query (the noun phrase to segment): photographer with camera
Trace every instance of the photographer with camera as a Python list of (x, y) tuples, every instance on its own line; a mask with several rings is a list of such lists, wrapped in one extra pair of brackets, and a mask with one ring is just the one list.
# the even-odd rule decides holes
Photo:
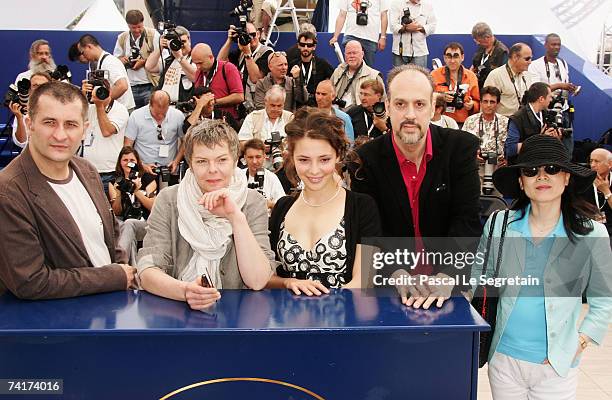
[(430, 122), (433, 124), (444, 128), (459, 129), (459, 127), (456, 121), (450, 117), (444, 114), (446, 107), (446, 95), (442, 93), (435, 93), (433, 101), (434, 103), (434, 113), (432, 117)]
[[(261, 44), (259, 32), (252, 23), (246, 21), (246, 17), (241, 16), (241, 26), (237, 27), (233, 25), (229, 26), (227, 40), (219, 51), (217, 59), (225, 61), (229, 61), (237, 67), (241, 74), (243, 87), (245, 95), (245, 106), (248, 111), (254, 109), (254, 102), (255, 86), (258, 80), (269, 74), (269, 70), (267, 61), (268, 57), (274, 50), (267, 46)], [(232, 43), (236, 43), (238, 48), (236, 50), (230, 51)]]
[(131, 265), (135, 264), (137, 252), (137, 242), (142, 241), (146, 233), (146, 221), (153, 207), (157, 190), (156, 177), (150, 174), (146, 173), (137, 151), (130, 146), (121, 147), (114, 169), (112, 181), (108, 182), (108, 193), (113, 212), (117, 218), (124, 222), (121, 226), (121, 233), (118, 240), (118, 245), (126, 251)]
[(559, 34), (551, 33), (546, 36), (544, 44), (546, 52), (544, 56), (533, 61), (529, 67), (529, 72), (536, 76), (538, 81), (549, 83), (554, 99), (550, 108), (554, 109), (556, 104), (562, 113), (563, 118), (562, 127), (568, 130), (569, 135), (564, 135), (562, 141), (571, 154), (573, 150), (573, 131), (569, 131), (572, 127), (574, 115), (574, 109), (569, 99), (570, 95), (574, 96), (579, 94), (581, 87), (577, 86), (570, 82), (568, 63), (558, 56), (561, 49), (561, 40)]
[[(480, 146), (477, 156), (480, 168), (479, 173), (482, 181), (485, 176), (485, 167), (489, 167), (487, 177), (491, 177), (492, 172), (505, 164), (504, 153), (504, 147), (508, 133), (508, 118), (496, 112), (501, 96), (501, 94), (497, 88), (489, 86), (485, 86), (481, 91), (481, 112), (473, 115), (467, 118), (463, 126), (462, 130), (472, 133), (480, 139)], [(492, 185), (492, 180), (487, 179), (486, 182), (491, 182)], [(485, 189), (488, 191), (491, 187), (489, 186)]]
[(385, 105), (383, 100), (384, 88), (382, 84), (377, 80), (366, 80), (360, 84), (359, 96), (361, 101), (361, 105), (356, 105), (347, 110), (347, 113), (351, 119), (354, 131), (355, 139), (359, 138), (359, 136), (363, 136), (372, 139), (382, 135), (388, 131), (390, 122), (386, 113)]
[(246, 172), (248, 183), (248, 187), (256, 190), (266, 198), (268, 210), (272, 209), (278, 200), (286, 194), (278, 177), (272, 172), (266, 168), (264, 168), (264, 164), (267, 158), (266, 153), (266, 146), (262, 140), (258, 139), (250, 139), (244, 143), (243, 150), (247, 166)]
[(163, 34), (160, 39), (159, 44), (148, 57), (145, 64), (145, 68), (149, 73), (158, 74), (160, 75), (156, 90), (162, 90), (169, 94), (172, 103), (190, 100), (193, 90), (193, 82), (195, 78), (196, 67), (191, 58), (191, 43), (189, 31), (185, 28), (181, 26), (177, 26), (171, 22), (161, 22), (160, 25)]
[(288, 58), (289, 70), (296, 66), (300, 69), (301, 81), (305, 83), (309, 98), (307, 104), (311, 106), (315, 106), (315, 90), (320, 82), (328, 79), (332, 76), (334, 69), (326, 59), (316, 56), (315, 54), (317, 43), (316, 33), (307, 31), (299, 33), (298, 37), (297, 46), (299, 53), (299, 57), (293, 60)]
[(504, 148), (505, 148), (505, 156), (509, 165), (514, 163), (525, 139), (532, 135), (543, 134), (554, 137), (561, 140), (562, 134), (558, 126), (554, 126), (553, 122), (547, 120), (546, 116), (548, 107), (552, 100), (552, 93), (548, 84), (541, 82), (536, 82), (524, 93), (524, 105), (515, 113), (509, 117), (508, 129), (508, 133)]
[[(80, 155), (94, 165), (100, 175), (105, 191), (108, 192), (108, 185), (114, 178), (115, 163), (123, 145), (125, 129), (130, 115), (124, 105), (112, 99), (109, 94), (111, 86), (109, 80), (102, 80), (102, 85), (95, 87), (89, 80), (82, 80), (82, 92), (90, 101), (88, 112), (88, 120), (89, 124), (85, 132), (85, 136), (82, 143)], [(95, 90), (101, 87), (106, 90)]]
[(30, 79), (24, 78), (17, 82), (16, 87), (9, 87), (9, 91), (5, 97), (5, 104), (15, 116), (12, 125), (12, 139), (14, 144), (22, 148), (26, 146), (29, 137), (27, 126), (24, 119), (27, 115), (27, 110), (28, 100), (31, 94), (40, 86), (52, 80), (46, 72), (37, 72), (30, 75)]
[(262, 109), (264, 106), (264, 100), (267, 92), (273, 85), (278, 85), (284, 88), (286, 94), (285, 99), (284, 109), (293, 112), (301, 105), (308, 101), (308, 92), (306, 88), (305, 83), (301, 78), (300, 68), (296, 65), (290, 71), (290, 76), (287, 75), (288, 67), (288, 61), (284, 52), (273, 52), (268, 57), (268, 65), (270, 72), (263, 78), (258, 81), (256, 85), (255, 102), (254, 102), (256, 109)]
[(360, 42), (354, 40), (347, 43), (345, 47), (345, 62), (341, 64), (334, 70), (331, 79), (337, 95), (335, 102), (340, 109), (346, 109), (351, 106), (360, 104), (359, 89), (361, 83), (367, 80), (377, 80), (384, 86), (382, 75), (379, 71), (372, 68), (364, 61), (364, 52)]
[(148, 107), (143, 107), (135, 111), (130, 115), (125, 133), (124, 146), (133, 146), (142, 159), (144, 172), (158, 176), (159, 182), (158, 187), (162, 188), (162, 181), (169, 184), (178, 182), (179, 165), (183, 157), (183, 146), (178, 143), (183, 134), (182, 128), (184, 120), (184, 114), (176, 109), (170, 107), (170, 96), (165, 92), (157, 89), (151, 96)]
[(386, 46), (386, 36), (388, 24), (388, 20), (389, 0), (341, 0), (339, 4), (340, 11), (336, 20), (334, 33), (328, 44), (333, 45), (337, 42), (343, 27), (345, 28), (342, 44), (345, 46), (351, 41), (356, 41), (361, 44), (366, 62), (370, 66), (374, 65), (376, 50), (383, 51)]
[(220, 110), (215, 110), (215, 99), (213, 93), (209, 90), (211, 88), (199, 87), (194, 90), (194, 96), (189, 102), (177, 103), (176, 107), (179, 111), (183, 112), (186, 116), (183, 126), (183, 133), (187, 133), (188, 129), (202, 119), (219, 119), (229, 124), (233, 129), (237, 131), (239, 130), (239, 126), (235, 119), (228, 112)]
[(490, 72), (494, 69), (506, 64), (508, 60), (508, 48), (494, 36), (489, 25), (483, 22), (478, 22), (472, 29), (472, 36), (474, 40), (478, 45), (476, 52), (473, 57), (471, 70), (477, 75), (480, 91), (484, 87), (484, 83)]
[(354, 141), (354, 132), (351, 119), (348, 114), (342, 111), (336, 106), (334, 106), (334, 100), (336, 97), (336, 93), (333, 85), (330, 80), (324, 80), (317, 85), (315, 96), (318, 109), (330, 115), (333, 115), (342, 120), (346, 136), (351, 143)]
[(427, 43), (427, 36), (433, 34), (435, 30), (437, 22), (431, 3), (427, 1), (417, 0), (391, 0), (389, 15), (393, 37), (393, 45), (392, 50), (394, 66), (412, 63), (419, 65), (426, 68), (429, 53)]
[(100, 45), (97, 39), (92, 34), (85, 34), (78, 40), (78, 48), (83, 57), (89, 62), (94, 64), (90, 67), (92, 71), (104, 70), (108, 71), (111, 85), (110, 94), (111, 98), (121, 103), (130, 111), (134, 108), (135, 104), (126, 70), (122, 62), (116, 57), (105, 51)]
[(451, 42), (446, 45), (444, 49), (444, 58), (445, 66), (431, 71), (432, 78), (435, 84), (435, 91), (444, 94), (446, 102), (445, 115), (451, 117), (460, 125), (464, 122), (469, 115), (479, 112), (480, 104), (480, 96), (477, 77), (473, 72), (462, 65), (464, 58), (464, 50), (462, 45), (457, 42)]
[(266, 141), (270, 141), (273, 132), (277, 132), (281, 138), (285, 138), (285, 132), (284, 128), (291, 118), (293, 114), (289, 111), (283, 109), (285, 104), (286, 94), (285, 90), (279, 85), (273, 85), (266, 93), (264, 99), (264, 109), (254, 111), (247, 115), (238, 134), (241, 145), (245, 142), (254, 138)]
[(129, 10), (126, 14), (125, 19), (128, 26), (129, 30), (120, 34), (117, 39), (113, 53), (125, 66), (135, 102), (135, 108), (140, 108), (148, 104), (151, 93), (157, 85), (159, 81), (159, 75), (148, 72), (145, 67), (146, 60), (149, 56), (159, 45), (160, 37), (158, 32), (151, 28), (144, 28), (144, 16), (140, 10)]
[(28, 70), (20, 73), (17, 76), (14, 83), (15, 85), (24, 78), (29, 80), (34, 73), (49, 73), (57, 68), (52, 55), (50, 46), (48, 41), (43, 39), (39, 39), (32, 42), (29, 51), (29, 61)]
[(209, 88), (214, 95), (215, 101), (215, 105), (218, 109), (229, 113), (237, 120), (239, 119), (238, 106), (244, 102), (245, 98), (240, 73), (235, 65), (227, 61), (220, 60), (215, 58), (209, 45), (202, 43), (198, 43), (194, 48), (192, 53), (193, 61), (197, 67), (194, 82), (195, 88), (202, 87)]

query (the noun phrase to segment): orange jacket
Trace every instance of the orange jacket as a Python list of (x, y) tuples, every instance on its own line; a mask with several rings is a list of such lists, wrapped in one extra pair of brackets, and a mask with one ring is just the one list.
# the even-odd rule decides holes
[[(469, 87), (463, 100), (466, 102), (471, 99), (474, 103), (473, 108), (469, 111), (464, 108), (451, 113), (444, 112), (444, 114), (452, 118), (459, 123), (462, 123), (466, 120), (468, 116), (479, 112), (480, 108), (480, 96), (477, 75), (463, 66), (463, 75), (460, 84), (468, 84)], [(449, 92), (449, 88), (446, 84), (446, 67), (441, 67), (431, 72), (431, 75), (435, 85), (435, 92)], [(451, 84), (450, 86), (454, 89), (456, 86), (456, 73), (455, 75), (450, 77)]]

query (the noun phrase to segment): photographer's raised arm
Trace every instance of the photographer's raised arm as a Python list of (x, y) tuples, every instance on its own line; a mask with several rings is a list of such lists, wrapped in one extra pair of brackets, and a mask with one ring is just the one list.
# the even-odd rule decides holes
[(25, 123), (23, 115), (21, 112), (21, 105), (18, 103), (12, 102), (9, 107), (11, 111), (15, 116), (14, 121), (14, 125), (16, 122), (16, 127), (14, 132), (14, 136), (16, 140), (20, 143), (26, 143), (27, 139), (27, 135), (25, 127)]
[(115, 82), (115, 83), (111, 88), (111, 98), (115, 100), (119, 98), (127, 91), (129, 87), (129, 83), (127, 78), (122, 78)]
[(150, 54), (145, 63), (145, 68), (147, 72), (154, 73), (160, 73), (162, 68), (161, 63), (160, 49), (163, 48), (164, 41), (167, 40), (162, 38), (160, 47), (156, 47)]
[(232, 42), (232, 38), (235, 33), (234, 32), (234, 25), (230, 25), (227, 38), (225, 42), (219, 51), (217, 55), (217, 59), (224, 61), (228, 61), (229, 57), (230, 50)]

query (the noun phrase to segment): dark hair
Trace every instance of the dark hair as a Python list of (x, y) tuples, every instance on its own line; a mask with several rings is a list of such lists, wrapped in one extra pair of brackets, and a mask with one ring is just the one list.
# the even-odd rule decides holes
[(72, 62), (79, 61), (79, 58), (81, 54), (81, 52), (78, 47), (78, 42), (75, 42), (69, 47), (68, 52), (68, 59)]
[(285, 166), (286, 174), (291, 183), (295, 186), (299, 180), (293, 159), (296, 142), (304, 138), (327, 141), (334, 150), (343, 164), (346, 156), (349, 143), (346, 136), (343, 121), (337, 117), (312, 107), (303, 107), (294, 113), (294, 117), (285, 127), (287, 147), (287, 153), (285, 157)]
[(485, 94), (488, 94), (492, 96), (496, 97), (498, 104), (500, 101), (501, 97), (501, 93), (499, 89), (493, 86), (486, 86), (482, 88), (480, 96), (482, 100)]
[(85, 34), (83, 35), (82, 35), (78, 42), (79, 45), (83, 47), (90, 44), (96, 46), (100, 46), (99, 42), (96, 37), (90, 34)]
[(560, 40), (561, 39), (559, 35), (555, 33), (550, 33), (546, 35), (545, 39), (545, 43), (546, 43), (551, 39), (555, 38)]
[(443, 53), (444, 53), (449, 49), (459, 49), (461, 54), (464, 55), (464, 49), (462, 45), (460, 43), (456, 42), (449, 42), (444, 48)]
[(317, 39), (315, 34), (311, 32), (307, 31), (303, 31), (305, 32), (301, 32), (298, 36), (298, 42), (303, 38), (308, 40), (312, 40), (314, 44), (317, 44)]
[(126, 14), (126, 15), (125, 19), (127, 24), (134, 25), (136, 25), (143, 22), (144, 20), (144, 16), (140, 10), (129, 10)]
[(243, 148), (244, 154), (249, 149), (259, 150), (265, 152), (265, 145), (264, 143), (261, 139), (255, 138), (249, 140), (244, 143)]
[(139, 155), (137, 151), (131, 146), (124, 146), (120, 151), (118, 157), (115, 170), (116, 175), (119, 176), (124, 177), (124, 172), (121, 166), (121, 161), (122, 157), (128, 154), (134, 154), (137, 161), (137, 166), (139, 173), (139, 177), (144, 173), (144, 169)]
[(71, 103), (76, 101), (81, 103), (82, 109), (82, 117), (84, 122), (87, 118), (87, 114), (89, 105), (87, 100), (79, 88), (71, 84), (59, 81), (49, 81), (40, 86), (30, 95), (28, 103), (28, 114), (33, 121), (38, 111), (38, 104), (41, 97), (45, 95), (53, 98), (63, 104)]
[(381, 82), (375, 79), (370, 79), (362, 82), (360, 86), (361, 89), (366, 89), (371, 88), (374, 92), (374, 93), (378, 94), (382, 96), (384, 95), (384, 88)]
[[(575, 244), (576, 235), (585, 235), (591, 232), (594, 228), (593, 224), (591, 219), (596, 215), (596, 210), (594, 206), (586, 201), (576, 193), (574, 179), (570, 174), (569, 184), (565, 189), (561, 197), (561, 211), (563, 218), (563, 223), (566, 234), (571, 242)], [(514, 222), (520, 220), (525, 217), (526, 212), (526, 208), (530, 201), (524, 191), (521, 191), (519, 198), (515, 200), (510, 209), (518, 211), (518, 216), (509, 222)], [(517, 172), (517, 180), (518, 178), (518, 170)]]
[(536, 101), (541, 97), (546, 97), (551, 87), (547, 83), (541, 82), (534, 82), (524, 94), (523, 99), (524, 104), (530, 103), (534, 103)]

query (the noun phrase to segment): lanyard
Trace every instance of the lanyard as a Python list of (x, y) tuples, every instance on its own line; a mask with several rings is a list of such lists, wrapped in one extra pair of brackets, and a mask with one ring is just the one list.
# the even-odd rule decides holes
[(302, 64), (301, 62), (301, 68), (306, 86), (307, 86), (310, 80), (312, 73), (313, 65), (314, 61), (314, 57), (313, 57), (310, 62), (309, 65), (308, 73), (306, 73), (306, 69), (303, 62)]
[(134, 38), (131, 32), (129, 32), (130, 46), (131, 48), (138, 47), (139, 49), (142, 48), (143, 40), (144, 42), (144, 37), (146, 33), (146, 31), (143, 31), (138, 39), (134, 39)]
[[(360, 67), (348, 81), (346, 87), (343, 88), (342, 93), (338, 96), (337, 97), (341, 99), (342, 99), (350, 88), (350, 87), (352, 83), (356, 78), (360, 74), (364, 64), (363, 61)], [(348, 73), (349, 67), (347, 64), (346, 68), (341, 76), (338, 80), (334, 85), (335, 87), (346, 75), (348, 78)]]
[(535, 113), (530, 103), (530, 105), (529, 106), (536, 119), (539, 121), (541, 128), (544, 125), (541, 110), (539, 113)]
[(365, 110), (364, 113), (364, 118), (367, 131), (367, 135), (370, 136), (370, 134), (372, 131), (374, 127), (373, 119), (372, 117), (372, 122), (370, 126), (368, 123), (368, 114)]
[[(454, 90), (451, 88), (452, 81), (450, 73), (450, 69), (447, 67), (445, 67), (445, 70), (446, 84), (450, 91)], [(455, 89), (459, 87), (457, 86), (462, 82), (463, 72), (463, 66), (460, 66), (457, 72), (457, 78), (455, 84)]]
[[(553, 64), (555, 68), (555, 75), (559, 80), (559, 81), (563, 82), (560, 71), (560, 67), (558, 61), (559, 60), (555, 60), (555, 63)], [(550, 84), (550, 72), (549, 63), (546, 58), (544, 56), (544, 60), (547, 78), (547, 79)]]
[[(510, 79), (515, 91), (519, 105), (521, 102), (521, 96), (519, 96), (518, 90), (516, 85), (515, 82), (515, 78), (508, 64), (506, 64), (506, 69)], [(521, 76), (522, 81), (523, 79), (524, 86), (527, 90), (527, 84), (524, 76)]]
[(213, 65), (213, 68), (211, 68), (212, 73), (211, 74), (209, 70), (209, 74), (206, 77), (206, 82), (204, 85), (205, 88), (210, 88), (211, 83), (217, 72), (218, 66), (218, 61), (216, 58)]
[[(495, 114), (494, 123), (494, 133), (495, 149), (497, 154), (499, 154), (498, 147), (498, 138), (499, 130), (498, 119), (497, 114)], [(479, 135), (482, 143), (482, 138), (484, 134), (484, 120), (481, 113), (479, 120)]]

